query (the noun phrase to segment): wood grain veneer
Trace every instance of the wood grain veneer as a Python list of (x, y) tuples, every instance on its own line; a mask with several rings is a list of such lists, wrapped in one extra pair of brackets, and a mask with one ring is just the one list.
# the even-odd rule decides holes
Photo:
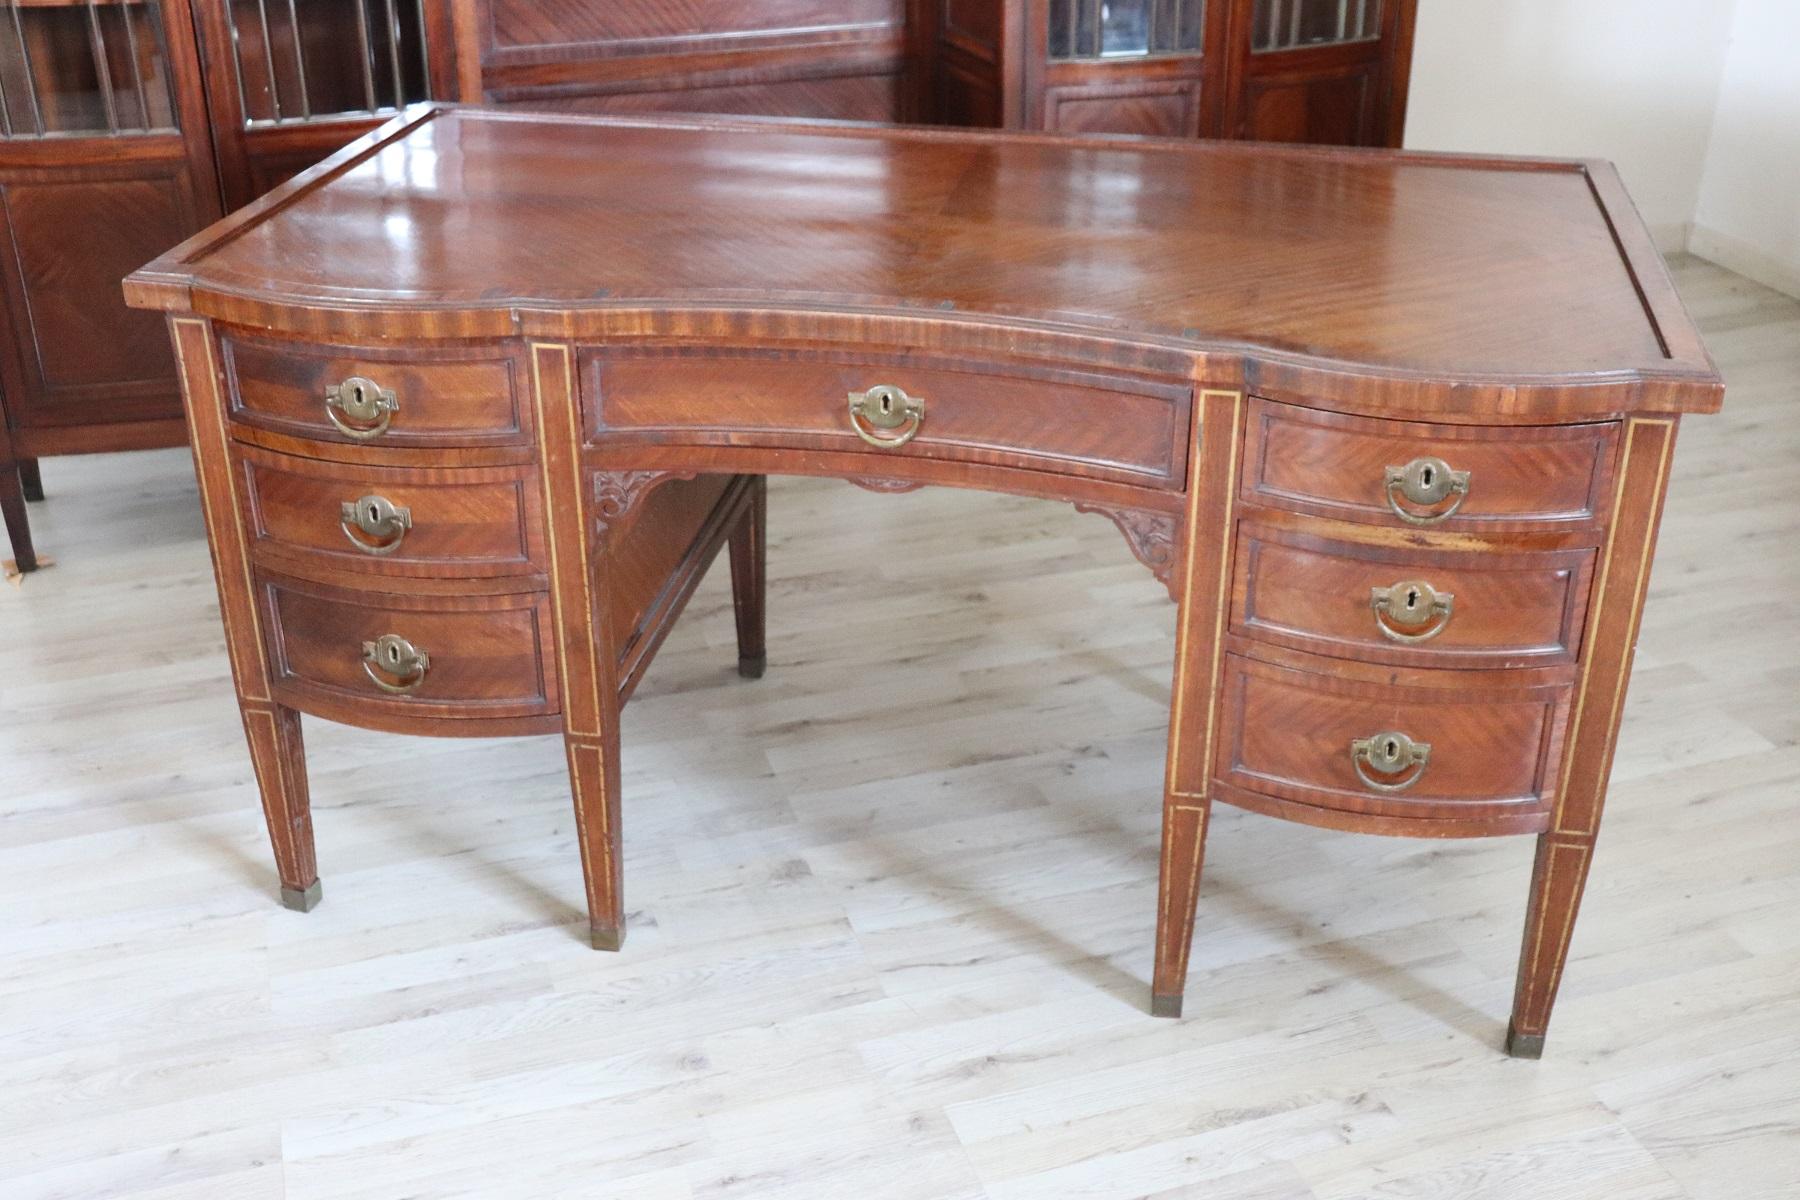
[[(708, 561), (730, 547), (743, 674), (763, 670), (764, 474), (837, 474), (882, 491), (939, 483), (1053, 497), (1108, 515), (1178, 603), (1152, 1010), (1178, 1014), (1212, 800), (1348, 830), (1431, 837), (1541, 835), (1510, 1049), (1539, 1051), (1598, 823), (1678, 413), (1716, 410), (1723, 387), (1614, 175), (1604, 164), (762, 124), (721, 119), (581, 120), (424, 108), (411, 112), (131, 276), (128, 297), (171, 314), (183, 369), (239, 690), (288, 895), (315, 896), (296, 710), (384, 728), (463, 734), (561, 726), (569, 765), (594, 945), (616, 949), (623, 938), (619, 713)], [(480, 519), (436, 548), (446, 569), (385, 573), (331, 564), (298, 518), (253, 548), (249, 533), (375, 469), (471, 497), (494, 480), (536, 477), (538, 500), (521, 505), (527, 571), (473, 577), (448, 564), (484, 545)], [(363, 696), (338, 645), (406, 619), (473, 663), (438, 696)], [(1369, 590), (1417, 577), (1458, 597), (1454, 620), (1431, 642), (1395, 643), (1374, 626)], [(389, 380), (401, 402), (388, 429), (354, 440), (322, 428), (322, 388), (349, 371)], [(905, 442), (870, 445), (851, 429), (846, 395), (880, 383), (927, 398)], [(1432, 745), (1427, 769), (1406, 787), (1385, 789), (1357, 775), (1350, 743), (1390, 730)], [(1392, 473), (1427, 458), (1462, 481), (1453, 497), (1401, 504)], [(268, 497), (230, 486), (234, 461), (305, 477)], [(314, 563), (301, 575), (271, 576), (280, 554)]]

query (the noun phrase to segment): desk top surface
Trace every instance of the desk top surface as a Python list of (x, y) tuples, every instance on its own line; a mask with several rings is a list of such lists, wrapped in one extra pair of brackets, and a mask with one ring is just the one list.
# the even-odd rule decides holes
[(207, 294), (314, 308), (442, 311), (710, 306), (895, 312), (1032, 324), (1217, 348), (1246, 347), (1353, 367), (1456, 378), (1562, 380), (1631, 375), (1716, 388), (1716, 375), (1616, 174), (1604, 163), (1480, 159), (1359, 151), (704, 119), (548, 118), (439, 107), (417, 109), (145, 267), (127, 287), (135, 304), (176, 309)]

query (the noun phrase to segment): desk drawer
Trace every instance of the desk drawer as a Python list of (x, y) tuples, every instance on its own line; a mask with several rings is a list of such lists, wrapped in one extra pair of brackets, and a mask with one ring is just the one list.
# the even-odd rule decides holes
[(397, 576), (480, 577), (514, 575), (543, 569), (544, 553), (539, 482), (533, 468), (418, 469), (353, 465), (296, 457), (242, 445), (234, 448), (252, 543), (259, 555), (292, 558), (318, 566)]
[[(921, 361), (901, 355), (807, 355), (746, 350), (723, 352), (684, 348), (647, 350), (594, 349), (583, 353), (581, 371), (589, 437), (618, 441), (649, 440), (864, 451), (876, 456), (943, 458), (1091, 476), (1142, 485), (1180, 489), (1184, 482), (1191, 388), (1187, 383), (1088, 371)], [(860, 422), (880, 444), (870, 444), (853, 427), (848, 396), (881, 386), (895, 387), (924, 404), (920, 413), (889, 428)]]
[[(1410, 818), (1503, 821), (1548, 811), (1567, 701), (1566, 687), (1509, 688), (1484, 686), (1477, 672), (1434, 672), (1434, 684), (1395, 683), (1321, 676), (1233, 654), (1226, 659), (1221, 730), (1214, 768), (1215, 777), (1229, 786), (1302, 806), (1345, 812)], [(1425, 757), (1422, 765), (1406, 766), (1408, 744)]]
[(399, 349), (314, 344), (252, 337), (227, 331), (220, 335), (232, 420), (274, 432), (330, 442), (377, 447), (431, 447), (521, 445), (530, 441), (520, 356), (506, 345), (453, 345)]
[(1528, 552), (1488, 551), (1458, 552), (1410, 550), (1331, 539), (1247, 519), (1239, 525), (1231, 619), (1233, 631), (1265, 641), (1335, 657), (1413, 666), (1505, 668), (1575, 663), (1596, 552), (1592, 549)]
[(546, 593), (463, 596), (403, 596), (334, 587), (264, 574), (259, 577), (265, 630), (279, 700), (328, 717), (387, 709), (435, 717), (527, 717), (557, 712), (549, 602)]
[(1257, 400), (1251, 407), (1242, 488), (1245, 501), (1346, 520), (1402, 527), (1508, 530), (1599, 526), (1607, 516), (1617, 434), (1616, 423), (1561, 426), (1476, 427), (1370, 419)]

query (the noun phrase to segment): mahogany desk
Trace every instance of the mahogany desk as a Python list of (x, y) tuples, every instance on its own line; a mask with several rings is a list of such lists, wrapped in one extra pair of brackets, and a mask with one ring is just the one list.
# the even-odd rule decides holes
[(299, 713), (413, 734), (564, 734), (595, 946), (617, 948), (622, 926), (618, 714), (703, 569), (729, 543), (744, 674), (762, 673), (763, 477), (771, 472), (842, 476), (882, 490), (943, 483), (1055, 498), (1107, 514), (1180, 605), (1165, 795), (1153, 1012), (1179, 1014), (1209, 807), (1216, 800), (1336, 829), (1428, 837), (1538, 835), (1508, 1049), (1539, 1054), (1597, 832), (1679, 413), (1718, 409), (1723, 387), (1614, 171), (1604, 164), (690, 119), (556, 118), (418, 107), (129, 277), (129, 301), (171, 314), (236, 686), (287, 904), (307, 909), (319, 898)]

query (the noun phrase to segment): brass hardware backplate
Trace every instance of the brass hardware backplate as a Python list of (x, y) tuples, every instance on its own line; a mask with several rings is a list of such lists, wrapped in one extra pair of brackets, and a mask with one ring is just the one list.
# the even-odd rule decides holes
[[(1440, 457), (1422, 456), (1402, 466), (1387, 466), (1384, 473), (1384, 489), (1389, 507), (1399, 517), (1413, 524), (1429, 524), (1444, 520), (1455, 514), (1468, 494), (1471, 477), (1469, 472), (1454, 470)], [(1449, 508), (1441, 512), (1425, 514), (1413, 513), (1400, 507), (1396, 493), (1413, 505), (1423, 507), (1434, 506), (1453, 496), (1457, 497)]]
[(1370, 606), (1376, 614), (1376, 624), (1385, 637), (1396, 642), (1422, 642), (1435, 637), (1446, 628), (1454, 610), (1454, 594), (1437, 591), (1424, 581), (1403, 581), (1388, 587), (1371, 587)]
[[(431, 665), (430, 655), (399, 635), (385, 634), (373, 641), (362, 643), (362, 659), (365, 672), (378, 687), (391, 694), (411, 694), (424, 682)], [(399, 682), (389, 682), (388, 676)]]
[[(370, 493), (355, 501), (343, 502), (340, 508), (340, 522), (347, 538), (359, 551), (375, 556), (391, 554), (398, 549), (413, 524), (410, 508), (395, 505), (384, 497)], [(373, 542), (357, 537), (353, 530), (357, 530), (367, 537), (378, 540)]]
[[(879, 448), (890, 449), (904, 446), (917, 435), (925, 415), (925, 398), (908, 395), (902, 388), (892, 385), (878, 385), (863, 392), (852, 392), (847, 396), (851, 427), (866, 442)], [(898, 429), (907, 427), (895, 436), (884, 436), (874, 431)]]
[(326, 415), (339, 431), (353, 438), (365, 440), (379, 436), (388, 429), (392, 416), (399, 408), (396, 393), (363, 376), (351, 376), (335, 386), (325, 388)]
[[(1357, 739), (1351, 743), (1350, 752), (1357, 774), (1368, 788), (1387, 792), (1399, 792), (1412, 787), (1422, 776), (1430, 758), (1431, 744), (1416, 741), (1406, 734), (1395, 731), (1385, 731), (1367, 738)], [(1415, 767), (1419, 768), (1417, 772), (1398, 783), (1379, 780), (1369, 775), (1370, 770), (1382, 776), (1397, 776)]]

